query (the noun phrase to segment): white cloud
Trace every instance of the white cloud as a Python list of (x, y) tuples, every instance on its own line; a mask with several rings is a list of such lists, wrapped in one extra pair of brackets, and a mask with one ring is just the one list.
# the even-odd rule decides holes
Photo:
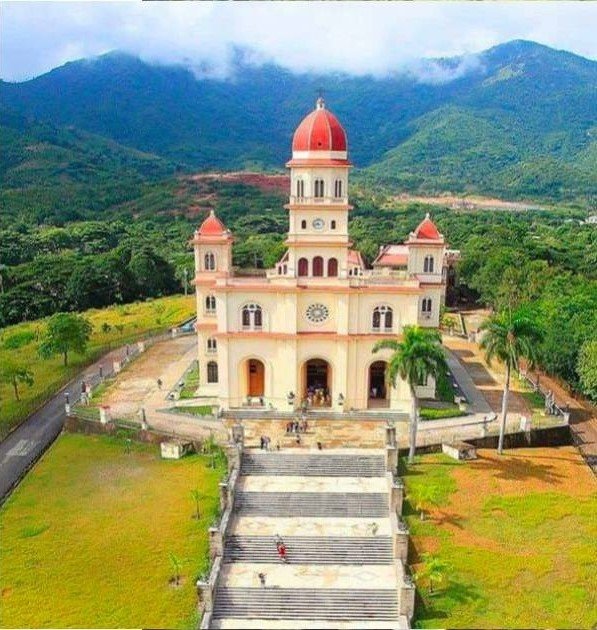
[(295, 71), (340, 71), (357, 74), (381, 75), (411, 66), (415, 59), (473, 53), (511, 39), (529, 39), (594, 58), (597, 54), (597, 2), (560, 2), (188, 2), (181, 3), (147, 2), (3, 2), (1, 6), (0, 76), (7, 80), (21, 80), (44, 72), (69, 60), (101, 54), (116, 49), (128, 51), (150, 61), (189, 63), (221, 75), (229, 70), (235, 47), (248, 49), (255, 63), (274, 62)]

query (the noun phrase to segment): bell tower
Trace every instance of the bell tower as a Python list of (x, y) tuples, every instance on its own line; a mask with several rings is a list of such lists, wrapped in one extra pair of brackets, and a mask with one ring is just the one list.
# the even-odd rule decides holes
[(349, 241), (348, 232), (348, 213), (351, 208), (348, 202), (348, 172), (352, 165), (348, 160), (346, 134), (338, 120), (325, 106), (325, 101), (321, 97), (317, 99), (315, 110), (306, 116), (295, 131), (292, 146), (292, 158), (286, 165), (290, 170), (290, 191), (289, 202), (286, 206), (289, 212), (289, 228), (286, 243), (288, 250), (286, 258), (287, 274), (303, 278), (306, 283), (312, 278), (325, 277), (347, 277)]

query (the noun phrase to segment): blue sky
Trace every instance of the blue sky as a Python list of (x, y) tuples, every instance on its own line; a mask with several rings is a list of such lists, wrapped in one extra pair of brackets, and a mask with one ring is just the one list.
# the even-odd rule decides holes
[(94, 56), (117, 49), (137, 54), (146, 60), (166, 63), (182, 62), (218, 76), (227, 75), (235, 46), (249, 51), (249, 57), (254, 63), (274, 62), (295, 71), (343, 71), (348, 73), (381, 75), (408, 67), (418, 58), (474, 53), (512, 39), (528, 39), (595, 59), (597, 55), (597, 2), (216, 2), (4, 2), (0, 3), (0, 77), (11, 82), (33, 77), (71, 60)]

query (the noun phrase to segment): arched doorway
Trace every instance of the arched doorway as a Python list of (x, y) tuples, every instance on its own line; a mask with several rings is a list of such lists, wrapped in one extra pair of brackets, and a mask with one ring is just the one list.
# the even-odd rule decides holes
[(247, 362), (247, 395), (251, 397), (264, 397), (264, 381), (265, 383), (264, 374), (265, 374), (264, 365), (259, 359), (249, 359)]
[(332, 401), (331, 394), (331, 368), (327, 361), (320, 359), (311, 359), (304, 364), (304, 372), (303, 376), (304, 388), (304, 399), (308, 407), (330, 407)]
[(389, 387), (386, 376), (387, 363), (384, 361), (375, 361), (369, 366), (368, 391), (368, 407), (371, 408), (389, 407)]

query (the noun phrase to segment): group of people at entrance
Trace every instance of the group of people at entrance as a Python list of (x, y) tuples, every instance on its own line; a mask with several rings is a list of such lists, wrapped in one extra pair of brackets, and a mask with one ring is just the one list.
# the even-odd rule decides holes
[(331, 406), (331, 396), (328, 387), (308, 387), (306, 397), (303, 401), (303, 405), (307, 407), (314, 407)]

